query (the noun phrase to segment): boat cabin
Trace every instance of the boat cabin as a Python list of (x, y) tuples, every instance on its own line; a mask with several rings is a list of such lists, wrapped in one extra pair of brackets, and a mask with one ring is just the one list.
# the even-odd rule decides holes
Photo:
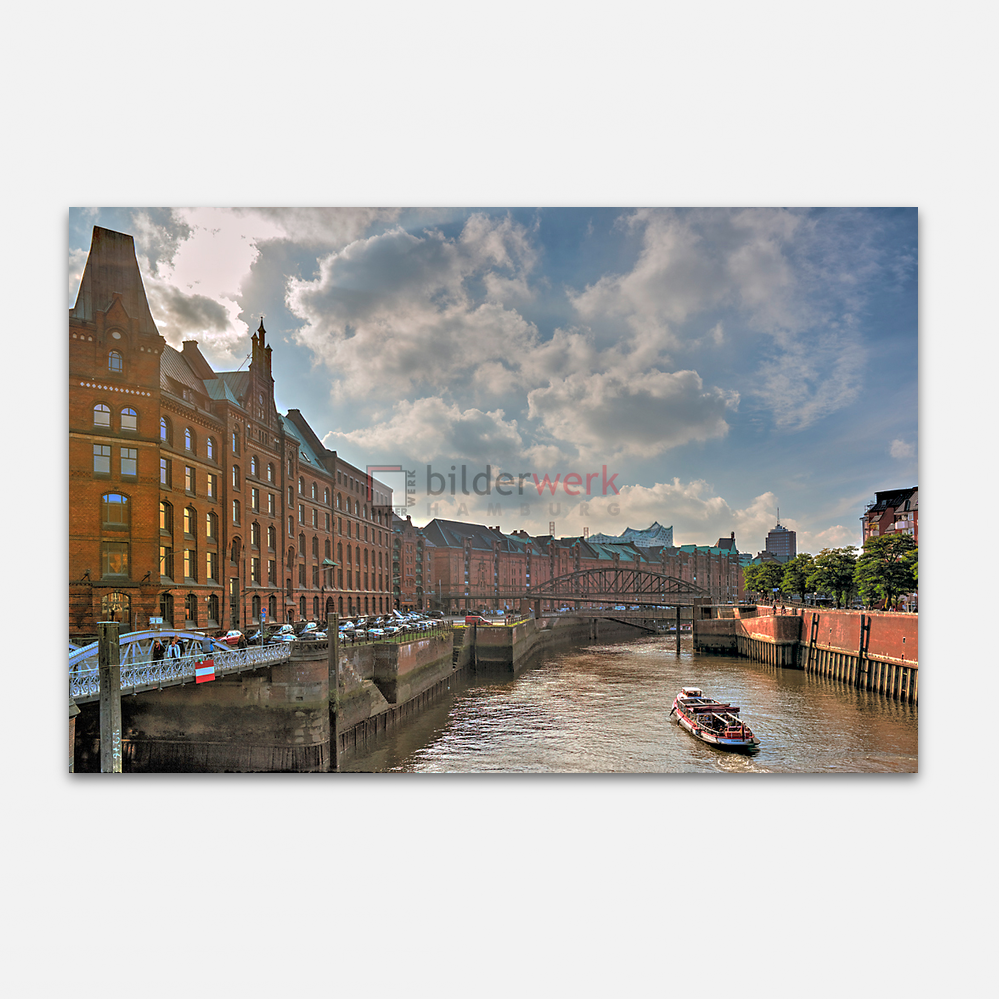
[(681, 688), (680, 697), (685, 698), (689, 697), (700, 698), (703, 696), (702, 692), (700, 688), (686, 687)]

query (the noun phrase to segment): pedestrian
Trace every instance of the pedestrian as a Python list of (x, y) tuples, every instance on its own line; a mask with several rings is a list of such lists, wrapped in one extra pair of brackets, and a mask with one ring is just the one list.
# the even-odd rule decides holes
[(241, 633), (236, 646), (240, 649), (244, 649), (248, 646), (244, 635)]
[(160, 661), (164, 658), (165, 652), (164, 648), (159, 639), (156, 639), (152, 647), (152, 658), (154, 662)]
[(174, 637), (168, 649), (167, 656), (172, 659), (181, 659), (181, 649), (178, 637)]

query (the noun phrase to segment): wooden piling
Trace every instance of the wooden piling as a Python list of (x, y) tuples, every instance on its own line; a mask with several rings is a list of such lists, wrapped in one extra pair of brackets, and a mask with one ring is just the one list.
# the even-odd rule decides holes
[(98, 623), (98, 658), (100, 721), (100, 756), (102, 773), (122, 773), (122, 732), (120, 666), (119, 623), (112, 621)]

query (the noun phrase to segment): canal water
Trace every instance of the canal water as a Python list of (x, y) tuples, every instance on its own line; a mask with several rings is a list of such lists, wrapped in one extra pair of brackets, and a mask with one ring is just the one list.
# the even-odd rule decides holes
[[(775, 669), (740, 658), (693, 653), (689, 636), (682, 639), (679, 657), (672, 637), (653, 636), (622, 644), (596, 644), (543, 655), (513, 679), (476, 677), (453, 681), (450, 692), (420, 714), (341, 757), (341, 770), (346, 772), (561, 773), (792, 772), (796, 773), (917, 772), (917, 708), (793, 669)], [(700, 686), (706, 695), (740, 707), (741, 714), (762, 744), (757, 752), (748, 756), (715, 749), (695, 739), (668, 717), (676, 693), (684, 685)]]

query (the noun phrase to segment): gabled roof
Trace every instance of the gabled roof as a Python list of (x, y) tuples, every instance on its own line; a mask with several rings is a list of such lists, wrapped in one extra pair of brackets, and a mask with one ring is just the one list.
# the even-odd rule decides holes
[(230, 372), (217, 372), (217, 380), (225, 382), (233, 397), (241, 407), (248, 391), (249, 379), (249, 373), (246, 371), (234, 371)]
[(874, 505), (867, 512), (882, 512), (888, 509), (894, 509), (904, 505), (905, 501), (911, 498), (916, 491), (918, 487), (910, 487), (908, 488), (876, 492), (876, 500)]
[(135, 254), (133, 236), (94, 226), (91, 247), (74, 307), (70, 311), (70, 317), (85, 322), (93, 322), (97, 312), (108, 312), (116, 294), (120, 295), (122, 305), (130, 318), (138, 321), (138, 332), (155, 336), (159, 334), (150, 312)]
[(172, 379), (204, 397), (210, 397), (205, 382), (192, 371), (183, 354), (167, 344), (163, 350), (160, 360), (160, 386), (162, 390), (173, 393), (174, 391), (167, 379)]

